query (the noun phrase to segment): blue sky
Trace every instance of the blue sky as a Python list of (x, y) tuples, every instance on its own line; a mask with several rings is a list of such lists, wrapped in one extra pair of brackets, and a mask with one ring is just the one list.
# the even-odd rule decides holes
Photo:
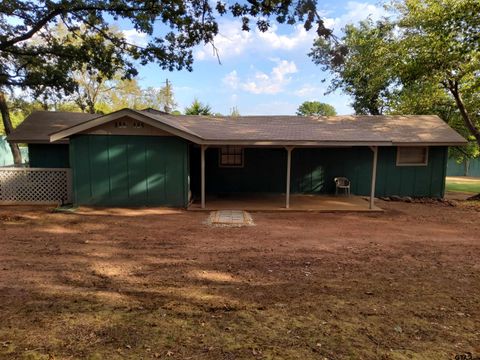
[[(351, 114), (350, 98), (340, 92), (324, 95), (329, 83), (321, 81), (327, 76), (307, 55), (315, 38), (314, 31), (306, 32), (301, 25), (295, 26), (275, 26), (265, 34), (255, 30), (248, 32), (242, 32), (239, 20), (225, 17), (219, 19), (220, 33), (215, 39), (215, 45), (219, 51), (221, 65), (214, 54), (211, 46), (200, 46), (194, 49), (195, 66), (192, 72), (185, 71), (167, 72), (152, 64), (140, 68), (139, 80), (142, 86), (161, 87), (167, 78), (172, 82), (178, 107), (181, 111), (196, 98), (212, 107), (213, 111), (229, 115), (231, 107), (236, 106), (242, 115), (294, 114), (299, 104), (307, 100), (317, 100), (329, 103), (334, 106), (339, 114)], [(385, 12), (381, 3), (373, 0), (359, 1), (329, 0), (319, 0), (319, 11), (324, 15), (326, 26), (333, 29), (337, 35), (341, 35), (341, 29), (348, 23), (357, 22), (369, 16), (378, 20)], [(146, 40), (145, 36), (119, 24), (129, 40), (140, 44)]]

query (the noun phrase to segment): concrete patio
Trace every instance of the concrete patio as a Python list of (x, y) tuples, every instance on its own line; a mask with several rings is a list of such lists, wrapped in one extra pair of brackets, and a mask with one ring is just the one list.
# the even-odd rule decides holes
[(367, 212), (384, 211), (375, 205), (373, 209), (369, 209), (369, 202), (367, 198), (356, 196), (307, 195), (290, 195), (290, 206), (287, 210), (285, 206), (285, 195), (281, 194), (257, 194), (218, 196), (207, 196), (205, 206), (202, 210), (200, 201), (194, 201), (188, 208), (189, 210), (198, 211), (227, 210), (264, 211), (301, 211), (324, 212)]

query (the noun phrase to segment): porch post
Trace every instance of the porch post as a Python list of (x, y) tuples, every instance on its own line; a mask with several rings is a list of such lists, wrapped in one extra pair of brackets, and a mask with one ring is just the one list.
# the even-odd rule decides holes
[(201, 209), (205, 208), (205, 151), (207, 147), (208, 146), (202, 145), (201, 146)]
[(369, 208), (373, 210), (374, 204), (375, 191), (376, 181), (377, 161), (378, 155), (378, 147), (376, 146), (372, 146), (370, 147), (373, 152), (373, 164), (372, 169), (371, 188), (370, 199)]
[(287, 165), (286, 184), (286, 208), (288, 209), (290, 206), (290, 192), (291, 172), (291, 155), (293, 148), (294, 147), (286, 147), (287, 153)]

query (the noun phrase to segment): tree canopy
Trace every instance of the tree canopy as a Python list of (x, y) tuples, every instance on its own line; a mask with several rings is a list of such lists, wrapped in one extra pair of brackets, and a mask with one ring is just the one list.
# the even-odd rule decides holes
[(212, 110), (210, 106), (206, 104), (204, 104), (197, 99), (194, 99), (194, 100), (191, 105), (186, 108), (185, 109), (184, 113), (186, 114), (184, 115), (202, 115), (206, 116), (213, 115)]
[(480, 144), (480, 75), (480, 16), (480, 2), (467, 0), (396, 0), (391, 9), (393, 16), (376, 22), (366, 19), (357, 26), (349, 25), (345, 28), (345, 35), (340, 39), (317, 39), (310, 54), (315, 63), (320, 65), (335, 75), (329, 90), (339, 89), (352, 96), (355, 112), (362, 114), (400, 113), (427, 114), (438, 114), (463, 134)]
[(376, 27), (370, 19), (362, 21), (358, 26), (346, 25), (344, 35), (339, 41), (318, 38), (315, 42), (310, 55), (314, 62), (325, 70), (330, 71), (334, 76), (328, 91), (330, 92), (340, 89), (353, 98), (352, 105), (357, 114), (365, 114), (378, 115), (383, 113), (388, 107), (388, 102), (392, 92), (392, 87), (396, 82), (396, 78), (392, 73), (391, 66), (396, 54), (392, 52), (394, 32), (394, 25), (387, 22), (380, 23)]
[(331, 104), (324, 103), (317, 101), (305, 101), (298, 107), (297, 111), (297, 115), (306, 116), (314, 115), (325, 116), (333, 116), (337, 114), (335, 109)]

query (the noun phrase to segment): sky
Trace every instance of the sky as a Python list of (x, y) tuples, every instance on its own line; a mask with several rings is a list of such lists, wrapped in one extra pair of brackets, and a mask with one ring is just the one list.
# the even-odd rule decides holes
[[(183, 111), (195, 98), (210, 106), (215, 113), (230, 114), (232, 107), (237, 107), (241, 115), (293, 115), (302, 102), (315, 100), (328, 103), (334, 106), (339, 114), (352, 114), (353, 110), (350, 105), (351, 99), (340, 91), (325, 95), (329, 84), (329, 75), (321, 70), (307, 55), (311, 48), (315, 37), (314, 29), (307, 33), (301, 24), (293, 26), (275, 25), (265, 34), (253, 29), (249, 32), (242, 32), (239, 20), (222, 16), (219, 20), (219, 32), (214, 41), (215, 45), (219, 52), (220, 63), (214, 54), (211, 45), (199, 46), (193, 49), (194, 58), (193, 71), (164, 71), (153, 63), (139, 68), (139, 82), (144, 87), (162, 87), (167, 79), (172, 83), (178, 110)], [(341, 35), (342, 28), (349, 23), (355, 23), (368, 17), (377, 20), (386, 14), (382, 4), (376, 0), (355, 1), (333, 0), (318, 0), (319, 13), (323, 15), (326, 27), (334, 30), (335, 35)], [(129, 41), (142, 45), (148, 40), (145, 36), (119, 23), (120, 27)]]

